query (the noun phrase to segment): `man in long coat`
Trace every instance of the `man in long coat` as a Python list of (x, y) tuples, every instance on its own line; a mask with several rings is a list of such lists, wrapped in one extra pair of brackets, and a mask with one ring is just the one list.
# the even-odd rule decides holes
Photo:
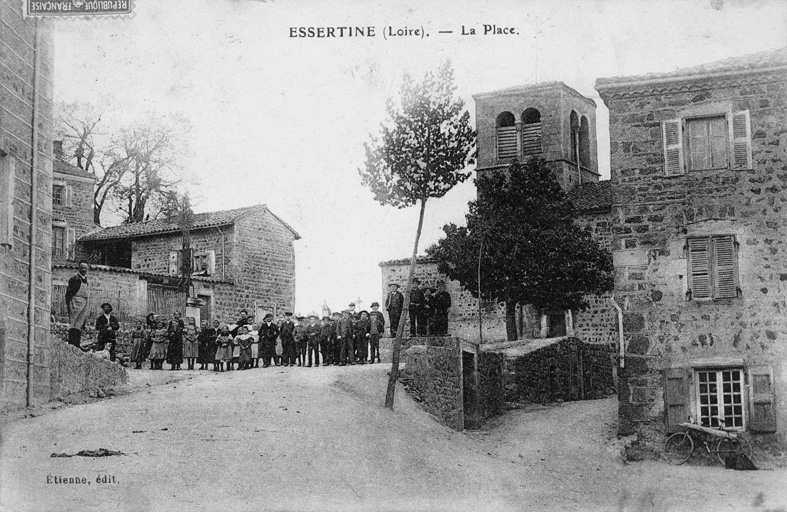
[(435, 336), (448, 336), (448, 312), (451, 306), (451, 296), (445, 289), (445, 285), (444, 281), (437, 281), (437, 291), (434, 295), (432, 301), (434, 312), (434, 316)]
[(390, 321), (390, 331), (391, 337), (395, 337), (397, 330), (403, 307), (404, 299), (403, 295), (398, 291), (399, 285), (396, 283), (389, 283), (389, 292), (386, 298), (385, 307), (388, 312)]
[(280, 337), (282, 344), (282, 366), (295, 366), (297, 355), (294, 336), (295, 324), (292, 320), (292, 312), (285, 312), (285, 320), (282, 324), (280, 330)]
[(279, 335), (279, 330), (277, 325), (272, 322), (274, 316), (270, 313), (265, 315), (263, 323), (258, 330), (263, 361), (263, 368), (270, 366), (271, 362), (276, 356), (276, 340)]
[(89, 266), (87, 262), (83, 260), (79, 262), (79, 272), (69, 279), (65, 297), (69, 318), (69, 330), (68, 343), (80, 348), (82, 330), (83, 330), (88, 318), (88, 281), (86, 276)]
[(107, 303), (101, 304), (102, 314), (97, 317), (95, 324), (95, 328), (98, 334), (97, 339), (96, 350), (101, 351), (108, 347), (111, 362), (116, 360), (116, 333), (120, 328), (119, 322), (115, 316), (110, 313), (113, 311), (111, 304)]

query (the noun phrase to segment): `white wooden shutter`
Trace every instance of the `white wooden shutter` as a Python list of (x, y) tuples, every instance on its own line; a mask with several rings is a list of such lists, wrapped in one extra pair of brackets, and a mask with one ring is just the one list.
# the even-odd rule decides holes
[(679, 424), (688, 420), (689, 412), (689, 385), (688, 370), (684, 369), (666, 369), (664, 375), (664, 394), (665, 422), (668, 432), (673, 432), (680, 429)]
[(65, 205), (69, 207), (73, 206), (73, 189), (70, 185), (66, 185), (63, 192), (65, 196)]
[(215, 252), (216, 251), (212, 250), (208, 252), (208, 271), (211, 276), (215, 273)]
[(711, 298), (710, 274), (710, 242), (709, 238), (690, 238), (688, 241), (688, 263), (689, 287), (692, 299), (705, 298)]
[(754, 432), (776, 432), (776, 416), (774, 408), (775, 397), (772, 367), (751, 367), (749, 370), (749, 387), (750, 391), (749, 410), (749, 429)]
[(733, 298), (737, 297), (736, 259), (736, 251), (734, 238), (730, 235), (712, 237), (712, 243), (714, 259), (713, 270), (715, 290), (714, 291), (714, 298)]
[(662, 121), (665, 168), (665, 175), (677, 175), (685, 173), (684, 153), (683, 142), (682, 123), (681, 119)]
[(176, 250), (170, 251), (169, 255), (169, 259), (168, 266), (170, 276), (175, 276), (179, 275), (179, 252)]
[(71, 260), (75, 260), (75, 246), (76, 232), (75, 228), (67, 228), (66, 254), (67, 259)]
[(752, 149), (751, 138), (750, 115), (748, 110), (732, 113), (728, 119), (730, 138), (730, 161), (732, 169), (752, 169)]

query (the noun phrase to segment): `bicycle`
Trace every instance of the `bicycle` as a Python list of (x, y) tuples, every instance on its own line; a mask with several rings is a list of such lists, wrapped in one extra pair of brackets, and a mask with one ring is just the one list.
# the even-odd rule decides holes
[[(727, 457), (734, 454), (743, 454), (752, 459), (752, 447), (749, 441), (738, 432), (725, 429), (724, 422), (719, 420), (720, 428), (707, 427), (687, 422), (680, 423), (679, 426), (684, 427), (686, 430), (672, 434), (665, 442), (662, 455), (670, 464), (679, 465), (685, 463), (693, 454), (695, 447), (695, 441), (701, 445), (709, 455), (715, 455), (721, 463), (725, 464)], [(719, 438), (715, 445), (712, 449), (713, 438)]]

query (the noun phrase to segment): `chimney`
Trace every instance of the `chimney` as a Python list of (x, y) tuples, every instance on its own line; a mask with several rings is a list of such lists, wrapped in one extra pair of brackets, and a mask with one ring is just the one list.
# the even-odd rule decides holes
[(57, 160), (62, 160), (63, 154), (63, 141), (61, 140), (54, 140), (53, 143), (53, 158)]

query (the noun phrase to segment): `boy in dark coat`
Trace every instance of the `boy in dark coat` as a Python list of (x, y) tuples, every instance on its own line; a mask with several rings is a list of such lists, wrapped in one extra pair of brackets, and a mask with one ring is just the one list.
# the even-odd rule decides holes
[(360, 318), (355, 326), (355, 359), (357, 364), (365, 364), (368, 356), (368, 346), (370, 327), (370, 323), (368, 314), (365, 310), (360, 312)]
[(285, 320), (282, 324), (280, 332), (280, 336), (282, 343), (282, 366), (294, 366), (297, 358), (296, 353), (295, 339), (294, 338), (295, 324), (292, 320), (292, 312), (285, 312)]
[(332, 338), (331, 348), (332, 360), (332, 364), (339, 365), (340, 361), (340, 342), (338, 338), (338, 324), (341, 319), (342, 315), (340, 312), (335, 312), (331, 314), (332, 320), (331, 325), (333, 329)]
[(323, 360), (323, 365), (328, 367), (331, 363), (335, 363), (332, 352), (333, 348), (334, 328), (329, 316), (324, 316), (322, 319), (322, 324), (320, 330), (320, 337), (319, 341)]
[(314, 363), (315, 367), (319, 367), (320, 363), (320, 353), (319, 355), (320, 342), (321, 328), (318, 317), (315, 315), (309, 315), (309, 322), (305, 329), (307, 340), (308, 362), (305, 366), (312, 367), (312, 357), (314, 357)]
[(103, 312), (96, 320), (95, 328), (98, 333), (97, 341), (95, 349), (98, 351), (104, 350), (107, 344), (111, 361), (115, 361), (116, 331), (120, 329), (119, 323), (116, 317), (110, 313), (114, 310), (109, 302), (101, 305)]
[(371, 305), (372, 310), (369, 314), (370, 328), (369, 332), (370, 350), (370, 364), (375, 362), (375, 357), (378, 363), (380, 362), (379, 345), (380, 336), (385, 332), (385, 319), (383, 314), (379, 310), (379, 303), (375, 301)]

